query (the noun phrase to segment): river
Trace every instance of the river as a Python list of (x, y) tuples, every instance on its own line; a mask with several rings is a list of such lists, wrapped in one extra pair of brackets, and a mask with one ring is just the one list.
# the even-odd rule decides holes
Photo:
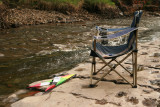
[[(66, 24), (51, 24), (31, 26), (27, 26), (0, 31), (0, 95), (7, 95), (16, 91), (20, 89), (24, 89), (27, 85), (35, 81), (44, 79), (49, 78), (50, 75), (55, 73), (64, 71), (70, 69), (74, 67), (78, 64), (88, 59), (89, 57), (89, 50), (92, 39), (92, 35), (94, 34), (94, 30), (96, 25), (100, 25), (104, 26), (106, 25), (110, 27), (116, 27), (129, 26), (132, 20), (131, 18), (124, 18), (126, 19), (121, 19), (103, 20), (91, 22), (92, 21), (82, 23)], [(160, 17), (143, 17), (140, 24), (139, 39), (140, 42), (145, 42), (156, 39), (160, 37)]]

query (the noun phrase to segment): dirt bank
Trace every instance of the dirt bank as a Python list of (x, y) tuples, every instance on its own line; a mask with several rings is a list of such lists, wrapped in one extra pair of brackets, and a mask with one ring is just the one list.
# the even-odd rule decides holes
[(103, 14), (89, 13), (89, 12), (85, 10), (81, 10), (74, 12), (71, 13), (67, 11), (65, 13), (61, 13), (56, 11), (47, 11), (31, 9), (24, 8), (26, 9), (19, 8), (15, 8), (11, 9), (6, 7), (3, 5), (4, 6), (0, 6), (0, 19), (1, 17), (0, 25), (0, 29), (9, 28), (14, 28), (25, 25), (35, 25), (49, 23), (67, 23), (80, 22), (90, 20), (96, 20), (100, 18), (111, 18), (118, 17), (120, 12), (119, 12), (118, 8), (109, 8), (107, 13)]
[[(146, 9), (142, 6), (143, 7), (137, 7), (137, 4), (134, 4), (134, 0), (124, 1), (126, 0), (113, 0), (115, 4), (115, 6), (103, 6), (99, 7), (92, 6), (88, 8), (81, 8), (77, 10), (71, 9), (73, 10), (63, 10), (63, 13), (59, 11), (54, 11), (50, 9), (52, 11), (44, 11), (43, 9), (41, 10), (37, 10), (33, 8), (31, 9), (22, 7), (10, 8), (2, 4), (0, 4), (0, 29), (11, 28), (15, 28), (20, 26), (29, 25), (35, 25), (49, 23), (70, 23), (86, 21), (91, 20), (96, 20), (102, 18), (119, 18), (119, 17), (132, 15), (134, 11), (141, 9)], [(149, 7), (145, 10), (147, 10), (151, 11), (151, 13), (155, 11), (155, 8), (149, 8), (150, 6), (146, 5)], [(154, 7), (157, 5), (153, 4), (153, 5)], [(160, 12), (158, 10), (158, 8), (156, 12)], [(160, 15), (156, 13), (156, 15), (160, 16)], [(101, 11), (100, 9), (101, 7)]]

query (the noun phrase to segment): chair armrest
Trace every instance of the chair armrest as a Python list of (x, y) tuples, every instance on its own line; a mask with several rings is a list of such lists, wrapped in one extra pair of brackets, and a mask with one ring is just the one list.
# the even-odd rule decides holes
[(103, 36), (93, 36), (93, 39), (100, 40), (107, 40), (107, 38), (108, 40), (107, 35)]
[(124, 30), (114, 34), (108, 35), (104, 35), (103, 37), (99, 36), (94, 36), (94, 39), (103, 40), (111, 39), (116, 38), (121, 36), (126, 35), (138, 29), (137, 27), (131, 27), (133, 28), (128, 28)]
[(119, 28), (104, 28), (97, 26), (96, 25), (96, 30), (106, 32), (113, 32), (123, 30), (130, 28), (131, 27)]

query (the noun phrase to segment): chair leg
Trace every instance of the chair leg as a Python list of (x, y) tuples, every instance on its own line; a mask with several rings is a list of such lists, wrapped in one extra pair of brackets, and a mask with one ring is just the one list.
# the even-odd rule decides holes
[(94, 68), (93, 73), (93, 75), (96, 75), (96, 57), (93, 57), (93, 59), (92, 63)]
[[(134, 64), (135, 64), (134, 53), (132, 53), (132, 74), (129, 76), (133, 77), (134, 69), (135, 69)], [(133, 79), (133, 81), (134, 81), (134, 80)]]
[(90, 81), (90, 87), (92, 84), (93, 72), (93, 64), (92, 63), (91, 68)]
[(96, 58), (94, 57), (93, 56), (91, 69), (90, 80), (90, 87), (93, 87), (93, 81), (92, 83), (93, 77), (93, 76), (96, 72)]
[(133, 58), (134, 62), (133, 67), (133, 88), (137, 88), (137, 52), (133, 52)]

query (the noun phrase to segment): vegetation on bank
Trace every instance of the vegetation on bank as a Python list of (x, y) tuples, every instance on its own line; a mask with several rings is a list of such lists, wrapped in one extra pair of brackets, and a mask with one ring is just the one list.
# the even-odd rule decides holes
[(4, 4), (10, 7), (24, 7), (37, 9), (44, 10), (50, 10), (63, 11), (61, 12), (67, 11), (74, 12), (72, 11), (77, 11), (83, 9), (85, 9), (92, 12), (92, 11), (96, 12), (94, 11), (103, 11), (109, 7), (114, 7), (115, 5), (115, 3), (110, 0), (2, 0)]
[[(90, 12), (97, 12), (104, 13), (108, 12), (106, 10), (113, 8), (116, 6), (122, 11), (127, 11), (131, 10), (126, 8), (130, 7), (132, 11), (133, 9), (133, 4), (138, 3), (142, 3), (143, 7), (142, 5), (141, 10), (142, 8), (147, 10), (147, 8), (145, 7), (151, 6), (149, 7), (155, 8), (157, 8), (153, 6), (159, 6), (160, 4), (160, 2), (157, 0), (141, 0), (144, 2), (140, 2), (139, 0), (0, 0), (0, 4), (2, 2), (9, 7), (13, 8), (15, 7), (30, 8), (44, 10), (53, 10), (63, 12), (68, 12), (66, 11), (72, 12), (82, 10), (84, 9)], [(151, 10), (153, 10), (152, 8)]]

